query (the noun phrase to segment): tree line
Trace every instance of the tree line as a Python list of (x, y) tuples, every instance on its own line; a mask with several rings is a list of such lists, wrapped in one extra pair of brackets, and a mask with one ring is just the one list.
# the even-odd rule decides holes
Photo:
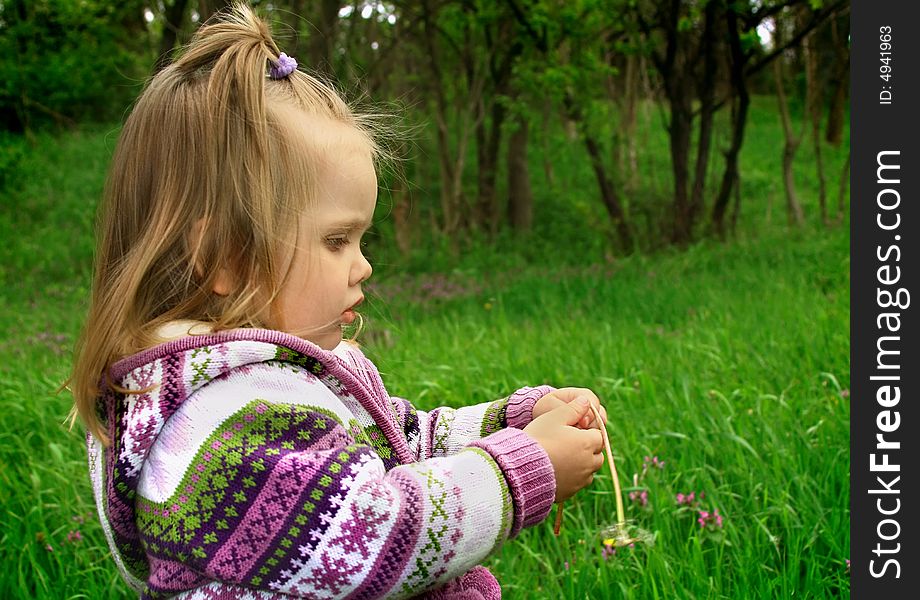
[[(671, 187), (667, 210), (660, 217), (656, 234), (666, 243), (684, 245), (703, 235), (724, 236), (731, 232), (741, 201), (738, 158), (744, 144), (752, 93), (775, 93), (785, 135), (783, 182), (790, 223), (802, 222), (802, 211), (791, 174), (794, 155), (807, 135), (815, 150), (822, 219), (832, 221), (821, 153), (822, 144), (841, 145), (846, 121), (849, 60), (849, 2), (843, 0), (370, 0), (293, 0), (254, 3), (274, 20), (281, 48), (346, 91), (378, 102), (397, 101), (407, 123), (418, 124), (415, 144), (395, 138), (393, 151), (410, 159), (401, 162), (406, 175), (389, 180), (396, 242), (403, 251), (410, 251), (420, 212), (431, 230), (452, 239), (469, 234), (494, 236), (504, 231), (526, 232), (533, 226), (534, 202), (527, 148), (534, 143), (546, 144), (546, 131), (561, 128), (592, 169), (598, 198), (609, 221), (611, 244), (628, 253), (640, 244), (633, 193), (639, 185), (637, 118), (648, 102), (661, 106), (668, 142)], [(0, 0), (0, 128), (23, 133), (42, 126), (119, 118), (147, 75), (164, 66), (199, 24), (229, 3), (224, 0), (128, 0), (116, 3), (101, 0)], [(408, 181), (421, 181), (437, 198), (423, 211), (410, 211)], [(719, 118), (728, 124), (727, 145), (714, 142), (714, 126)], [(541, 166), (548, 180), (554, 178), (554, 162), (546, 156)], [(796, 123), (789, 103), (803, 107)]]

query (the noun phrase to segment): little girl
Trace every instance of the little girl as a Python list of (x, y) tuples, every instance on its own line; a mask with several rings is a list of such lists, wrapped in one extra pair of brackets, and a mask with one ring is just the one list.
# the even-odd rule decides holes
[(354, 113), (331, 88), (297, 69), (295, 61), (278, 50), (265, 23), (241, 5), (200, 29), (183, 56), (151, 80), (127, 120), (115, 153), (102, 208), (91, 306), (71, 378), (77, 412), (87, 427), (90, 470), (102, 526), (122, 576), (145, 598), (346, 598), (413, 597), (488, 599), (501, 597), (497, 581), (479, 563), (507, 539), (545, 519), (553, 502), (564, 500), (589, 483), (602, 462), (602, 439), (588, 407), (598, 399), (589, 390), (524, 387), (503, 400), (457, 409), (416, 410), (408, 401), (389, 396), (374, 365), (350, 342), (342, 342), (342, 326), (354, 322), (371, 266), (361, 253), (360, 239), (371, 223), (376, 201), (375, 161), (381, 155), (368, 120)]

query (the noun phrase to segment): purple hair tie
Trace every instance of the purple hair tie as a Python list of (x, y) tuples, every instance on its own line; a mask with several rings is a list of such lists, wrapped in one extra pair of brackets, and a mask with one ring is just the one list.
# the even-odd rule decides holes
[(285, 78), (293, 72), (297, 67), (297, 61), (293, 58), (282, 52), (277, 61), (272, 64), (270, 71), (270, 78), (275, 80)]

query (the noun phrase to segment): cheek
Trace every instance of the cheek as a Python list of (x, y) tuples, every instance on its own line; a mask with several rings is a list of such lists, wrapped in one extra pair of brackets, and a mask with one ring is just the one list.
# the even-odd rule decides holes
[(303, 292), (316, 287), (318, 281), (321, 281), (324, 269), (324, 265), (322, 259), (316, 256), (315, 252), (301, 252), (296, 261), (291, 267), (288, 277), (292, 289), (296, 289)]

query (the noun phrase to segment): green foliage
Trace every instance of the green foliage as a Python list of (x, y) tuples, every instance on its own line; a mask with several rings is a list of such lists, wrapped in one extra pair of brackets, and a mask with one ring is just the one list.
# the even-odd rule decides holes
[(33, 145), (15, 137), (9, 146), (22, 148), (22, 156), (18, 163), (16, 184), (0, 190), (0, 239), (6, 240), (0, 247), (0, 304), (10, 303), (21, 306), (34, 296), (57, 295), (60, 283), (80, 279), (83, 286), (88, 286), (93, 253), (92, 231), (96, 205), (102, 193), (105, 173), (116, 139), (103, 127), (88, 127), (59, 138), (47, 132), (38, 132)]
[(19, 167), (25, 153), (25, 141), (20, 137), (1, 130), (0, 131), (0, 191), (13, 186), (21, 180), (22, 173)]
[[(384, 276), (392, 272), (442, 272), (475, 270), (483, 273), (509, 260), (529, 264), (575, 264), (602, 260), (611, 250), (612, 224), (600, 200), (596, 180), (580, 137), (571, 138), (555, 120), (545, 125), (534, 116), (529, 154), (531, 183), (534, 191), (534, 226), (530, 234), (515, 234), (504, 229), (492, 240), (473, 233), (468, 239), (446, 240), (428, 227), (429, 216), (436, 210), (438, 191), (424, 171), (431, 168), (431, 161), (417, 160), (418, 174), (409, 183), (413, 191), (408, 212), (418, 214), (411, 252), (405, 256), (393, 245), (392, 199), (382, 190), (375, 227), (368, 238), (368, 250), (374, 261), (376, 274)], [(640, 251), (653, 252), (664, 248), (669, 216), (673, 206), (672, 181), (667, 134), (665, 130), (666, 114), (660, 105), (645, 102), (639, 107), (637, 129), (637, 171), (631, 185), (629, 172), (614, 168), (620, 116), (612, 105), (597, 100), (586, 113), (586, 127), (597, 134), (623, 200), (624, 208), (634, 227)], [(775, 97), (754, 96), (747, 131), (748, 142), (741, 151), (740, 164), (742, 196), (735, 234), (739, 240), (757, 236), (763, 231), (785, 226), (786, 220), (782, 169), (783, 135)], [(813, 145), (801, 145), (794, 166), (796, 188), (808, 219), (818, 221), (818, 190)], [(716, 117), (707, 186), (710, 191), (703, 211), (709, 211), (724, 168), (723, 151), (730, 143), (729, 113), (723, 112)], [(838, 190), (849, 147), (847, 137), (840, 148), (826, 146), (822, 149), (827, 180), (828, 206), (832, 216), (836, 211)], [(505, 166), (499, 165), (498, 194), (507, 193)], [(793, 106), (793, 119), (800, 120), (800, 107)], [(548, 178), (545, 165), (552, 167), (553, 179)]]
[(748, 54), (763, 47), (758, 33), (755, 29), (743, 32), (740, 36), (741, 48), (743, 53)]
[[(67, 124), (77, 121), (108, 121), (117, 116), (138, 92), (144, 75), (144, 59), (148, 57), (142, 46), (145, 32), (138, 1), (115, 3), (101, 0), (17, 0), (4, 2), (0, 14), (0, 128), (18, 131), (50, 123)], [(127, 13), (133, 17), (133, 27), (125, 26)]]

